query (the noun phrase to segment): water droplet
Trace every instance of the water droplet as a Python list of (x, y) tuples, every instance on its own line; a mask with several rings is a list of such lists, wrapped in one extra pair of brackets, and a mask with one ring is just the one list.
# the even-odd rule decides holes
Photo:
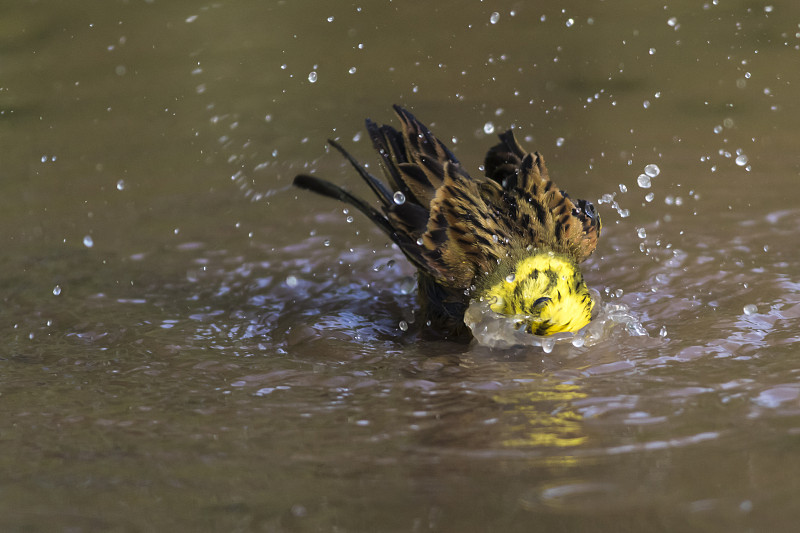
[(563, 146), (565, 139), (562, 137), (558, 137), (556, 140), (556, 146), (559, 147)]
[(659, 336), (663, 338), (665, 338), (667, 335), (667, 328), (664, 326), (662, 326), (659, 332)]
[(348, 70), (349, 74), (355, 74), (357, 72), (357, 68), (354, 66)]
[(406, 200), (406, 198), (404, 194), (400, 191), (396, 191), (393, 196), (393, 200), (395, 204), (400, 205), (404, 204)]
[(718, 134), (722, 132), (723, 128), (721, 125), (718, 125), (714, 127), (713, 132), (716, 134)]
[(551, 337), (546, 337), (541, 340), (541, 344), (542, 348), (545, 353), (550, 353), (553, 351), (555, 344), (555, 338)]
[(334, 16), (331, 16), (327, 17), (327, 22), (333, 22), (334, 20)]
[(86, 235), (83, 239), (83, 243), (85, 247), (89, 248), (93, 247), (94, 243), (92, 238), (90, 235)]
[(315, 71), (311, 71), (308, 76), (308, 81), (311, 83), (315, 83), (317, 80), (317, 72)]
[(490, 22), (491, 24), (495, 24), (499, 21), (500, 17), (500, 14), (497, 12), (493, 12), (490, 17)]
[(649, 55), (654, 55), (656, 53), (656, 49), (654, 48), (650, 48), (649, 51)]
[(323, 243), (324, 246), (329, 247), (331, 245), (331, 241), (329, 240), (324, 240)]
[(648, 202), (652, 202), (654, 198), (654, 193), (650, 192), (645, 196), (645, 200)]
[(298, 280), (295, 276), (291, 275), (286, 278), (286, 285), (291, 288), (295, 288), (298, 284)]
[(623, 184), (619, 184), (619, 189), (621, 193), (626, 193), (628, 190), (627, 186)]
[(758, 313), (758, 309), (756, 305), (752, 304), (748, 304), (744, 306), (743, 310), (746, 315), (752, 315)]
[(651, 181), (650, 177), (645, 174), (640, 174), (637, 179), (637, 184), (638, 184), (640, 188), (650, 188), (651, 186)]
[(645, 166), (644, 171), (646, 175), (652, 178), (657, 177), (660, 173), (660, 169), (657, 165), (653, 164), (649, 164)]
[(60, 285), (56, 285), (53, 289), (53, 295), (58, 296), (61, 294), (62, 290), (61, 286)]
[(637, 229), (637, 234), (639, 238), (646, 238), (647, 236), (647, 234), (645, 228), (642, 227)]
[(741, 154), (736, 157), (735, 162), (737, 166), (745, 166), (748, 162), (748, 158), (745, 154)]
[(494, 124), (492, 122), (488, 122), (484, 125), (483, 129), (486, 134), (491, 134), (494, 132), (495, 128)]
[(677, 19), (676, 17), (672, 17), (668, 19), (667, 24), (672, 27), (676, 27), (677, 23)]
[(513, 283), (515, 280), (515, 274), (513, 273), (509, 273), (505, 278), (506, 282), (511, 283)]
[(417, 245), (422, 246), (424, 244), (424, 240), (423, 237), (419, 237), (416, 241)]
[(648, 100), (644, 100), (643, 103), (643, 107), (644, 109), (648, 109), (650, 106), (650, 101)]
[(121, 179), (117, 181), (116, 186), (117, 190), (121, 191), (125, 189), (125, 184), (124, 180)]
[(348, 223), (352, 223), (354, 221), (354, 217), (351, 215), (350, 215), (346, 217), (346, 222)]
[(407, 322), (403, 320), (402, 319), (399, 323), (399, 329), (403, 331), (407, 331), (409, 326)]

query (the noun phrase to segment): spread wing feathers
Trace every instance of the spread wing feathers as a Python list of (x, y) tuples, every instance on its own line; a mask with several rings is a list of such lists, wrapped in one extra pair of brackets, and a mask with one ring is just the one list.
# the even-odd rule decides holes
[(427, 265), (427, 271), (442, 285), (463, 290), (471, 286), (476, 276), (488, 274), (495, 270), (500, 259), (507, 256), (512, 237), (512, 230), (501, 206), (491, 204), (486, 200), (502, 196), (502, 188), (493, 182), (473, 180), (457, 163), (447, 161), (443, 167), (442, 183), (430, 204), (430, 214), (425, 232), (421, 236), (415, 251)]
[[(500, 143), (489, 150), (485, 162), (486, 178), (474, 179), (465, 172), (456, 158), (433, 134), (407, 110), (393, 106), (402, 124), (402, 131), (367, 120), (366, 125), (374, 146), (380, 154), (388, 186), (373, 176), (335, 141), (329, 141), (349, 161), (380, 201), (380, 210), (330, 182), (307, 175), (296, 176), (294, 183), (298, 186), (350, 204), (365, 214), (396, 243), (416, 267), (449, 294), (448, 298), (462, 305), (468, 298), (464, 291), (470, 288), (476, 278), (493, 272), (501, 260), (528, 247), (542, 247), (568, 254), (580, 262), (587, 258), (595, 248), (600, 229), (600, 221), (591, 203), (583, 200), (574, 201), (550, 180), (543, 158), (537, 153), (527, 153), (516, 140), (511, 130), (500, 135)], [(405, 201), (395, 201), (396, 192), (404, 194)]]
[(448, 162), (460, 164), (452, 152), (433, 135), (430, 130), (405, 109), (396, 105), (392, 107), (403, 125), (401, 133), (387, 125), (379, 126), (367, 118), (366, 126), (375, 148), (380, 154), (386, 176), (394, 190), (402, 192), (406, 199), (419, 205), (428, 206), (434, 197), (437, 189), (442, 185), (443, 165)]
[(595, 249), (601, 228), (601, 221), (592, 203), (585, 200), (572, 200), (567, 193), (554, 184), (548, 174), (543, 157), (539, 153), (527, 154), (516, 139), (511, 129), (499, 136), (501, 142), (488, 151), (484, 165), (487, 178), (502, 186), (502, 201), (497, 197), (492, 203), (496, 205), (505, 205), (510, 218), (515, 221), (512, 225), (523, 238), (521, 242), (535, 247), (542, 246), (571, 255), (579, 263), (588, 258)]

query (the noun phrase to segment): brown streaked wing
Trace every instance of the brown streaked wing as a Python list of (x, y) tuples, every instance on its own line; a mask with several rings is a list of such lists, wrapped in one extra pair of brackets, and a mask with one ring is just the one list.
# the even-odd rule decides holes
[[(426, 233), (422, 234), (421, 256), (427, 261), (429, 273), (442, 285), (466, 289), (472, 285), (476, 275), (492, 272), (497, 266), (498, 259), (505, 256), (510, 234), (506, 218), (486, 203), (482, 195), (483, 187), (490, 182), (481, 183), (471, 178), (459, 165), (449, 162), (444, 165), (443, 183), (432, 202)], [(499, 185), (492, 184), (496, 189), (500, 191)]]
[(504, 202), (509, 215), (513, 220), (512, 225), (517, 227), (527, 239), (527, 245), (546, 246), (573, 256), (578, 263), (588, 258), (595, 249), (601, 226), (600, 219), (592, 203), (585, 200), (573, 200), (550, 179), (543, 157), (538, 153), (526, 153), (514, 136), (512, 129), (500, 135), (501, 142), (488, 151), (485, 161), (486, 176), (503, 186)]

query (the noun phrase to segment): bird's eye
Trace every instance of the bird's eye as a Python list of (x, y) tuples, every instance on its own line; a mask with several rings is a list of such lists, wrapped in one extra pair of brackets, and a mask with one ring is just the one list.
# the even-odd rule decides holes
[(547, 302), (551, 301), (551, 297), (540, 297), (534, 302), (533, 307), (534, 308), (538, 307), (547, 303)]

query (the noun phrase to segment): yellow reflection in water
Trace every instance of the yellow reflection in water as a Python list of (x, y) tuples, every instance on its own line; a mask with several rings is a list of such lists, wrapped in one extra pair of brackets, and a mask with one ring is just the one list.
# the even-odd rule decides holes
[[(572, 447), (582, 445), (588, 439), (583, 433), (583, 417), (570, 406), (572, 401), (587, 397), (576, 385), (562, 383), (551, 387), (542, 388), (542, 383), (535, 381), (524, 385), (528, 389), (509, 391), (496, 395), (493, 399), (499, 404), (505, 405), (520, 419), (518, 423), (506, 427), (506, 431), (511, 434), (500, 442), (503, 446), (516, 448), (525, 447)], [(564, 456), (564, 460), (569, 462), (570, 458)]]

